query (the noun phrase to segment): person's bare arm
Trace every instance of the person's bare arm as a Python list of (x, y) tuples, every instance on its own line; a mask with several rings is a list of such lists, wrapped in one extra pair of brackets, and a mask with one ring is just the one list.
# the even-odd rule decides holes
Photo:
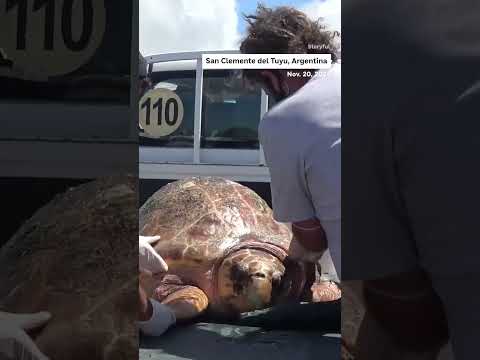
[(292, 223), (291, 226), (293, 237), (290, 245), (289, 254), (290, 258), (306, 261), (316, 262), (321, 257), (328, 247), (328, 242), (324, 231), (318, 219), (316, 218), (306, 220)]
[(308, 250), (314, 252), (323, 252), (328, 248), (328, 244), (326, 236), (320, 222), (317, 218), (313, 218), (308, 220), (297, 222), (292, 223), (292, 231), (296, 239)]

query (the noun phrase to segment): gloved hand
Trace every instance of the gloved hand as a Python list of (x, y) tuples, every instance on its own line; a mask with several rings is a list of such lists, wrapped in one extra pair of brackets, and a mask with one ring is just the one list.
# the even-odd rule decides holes
[(6, 357), (6, 359), (19, 360), (35, 359), (36, 360), (48, 360), (48, 358), (41, 352), (33, 341), (29, 336), (26, 331), (40, 327), (47, 323), (51, 317), (51, 314), (47, 312), (41, 312), (33, 314), (17, 314), (4, 312), (0, 312), (0, 358)]
[(163, 259), (153, 248), (151, 244), (159, 240), (161, 236), (139, 236), (139, 265), (140, 271), (155, 274), (168, 271), (168, 267), (166, 263)]
[(148, 281), (152, 276), (152, 275), (141, 270), (139, 278), (139, 323), (138, 321), (139, 328), (145, 335), (154, 336), (160, 336), (170, 327), (176, 323), (176, 317), (174, 311), (168, 306), (160, 303), (153, 299), (149, 299), (146, 291), (144, 287), (148, 285)]

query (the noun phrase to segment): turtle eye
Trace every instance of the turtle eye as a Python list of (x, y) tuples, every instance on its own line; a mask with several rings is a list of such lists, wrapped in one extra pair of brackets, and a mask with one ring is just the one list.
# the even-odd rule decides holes
[(274, 272), (272, 275), (272, 282), (276, 284), (280, 284), (280, 283), (282, 279), (282, 273), (280, 272)]
[(255, 272), (253, 276), (261, 278), (265, 278), (266, 277), (264, 273), (259, 272)]

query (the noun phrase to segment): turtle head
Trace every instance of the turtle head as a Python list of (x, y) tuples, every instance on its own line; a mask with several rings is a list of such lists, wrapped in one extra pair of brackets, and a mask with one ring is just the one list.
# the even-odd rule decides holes
[(226, 257), (218, 269), (218, 294), (221, 302), (229, 308), (233, 308), (237, 312), (246, 312), (267, 307), (272, 304), (273, 298), (285, 272), (285, 267), (279, 258), (267, 252), (260, 249), (243, 249), (235, 252)]

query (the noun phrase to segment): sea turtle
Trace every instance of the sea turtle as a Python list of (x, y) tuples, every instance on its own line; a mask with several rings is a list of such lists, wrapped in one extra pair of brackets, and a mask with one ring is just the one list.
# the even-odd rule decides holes
[[(273, 220), (272, 211), (263, 199), (247, 187), (226, 179), (211, 177), (195, 177), (169, 183), (151, 196), (140, 209), (140, 235), (160, 235), (160, 239), (153, 247), (165, 259), (169, 267), (168, 275), (156, 283), (147, 285), (147, 294), (165, 304), (189, 303), (190, 307), (186, 314), (180, 314), (182, 319), (189, 319), (205, 312), (211, 316), (232, 317), (241, 313), (265, 308), (277, 303), (289, 301), (312, 300), (311, 287), (315, 280), (315, 268), (313, 264), (291, 261), (287, 254), (292, 235), (288, 226)], [(327, 287), (316, 292), (333, 301), (339, 297), (339, 289)]]
[(40, 349), (52, 360), (112, 360), (137, 358), (138, 350), (136, 322), (138, 314), (138, 200), (136, 179), (127, 177), (102, 179), (86, 183), (57, 196), (49, 203), (34, 214), (0, 250), (0, 311), (28, 313), (45, 310), (52, 312), (52, 320), (33, 337)]

